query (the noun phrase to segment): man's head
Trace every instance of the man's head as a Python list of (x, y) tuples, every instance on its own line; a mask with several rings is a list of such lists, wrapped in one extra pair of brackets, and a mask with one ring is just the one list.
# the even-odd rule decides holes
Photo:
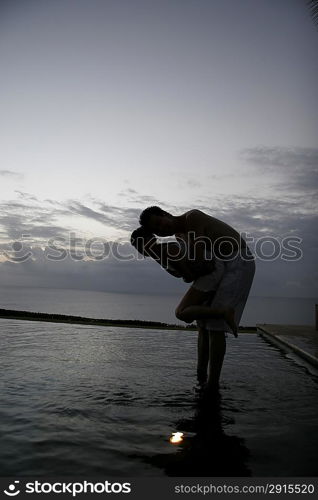
[(147, 208), (141, 213), (140, 217), (139, 222), (146, 230), (156, 234), (159, 236), (172, 236), (175, 232), (173, 217), (171, 214), (163, 210), (157, 206), (152, 206)]
[(156, 247), (156, 238), (154, 234), (149, 232), (144, 227), (140, 227), (134, 231), (131, 235), (131, 239), (130, 240), (132, 245), (136, 248), (139, 253), (145, 257), (149, 256), (153, 257), (152, 253), (148, 253), (151, 249)]

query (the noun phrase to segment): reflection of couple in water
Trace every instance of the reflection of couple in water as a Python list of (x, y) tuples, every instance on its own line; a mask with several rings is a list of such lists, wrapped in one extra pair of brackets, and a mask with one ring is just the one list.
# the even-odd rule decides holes
[[(144, 256), (153, 257), (167, 272), (192, 284), (176, 308), (176, 318), (191, 324), (196, 319), (199, 333), (198, 342), (198, 377), (200, 382), (205, 382), (209, 370), (207, 387), (212, 390), (217, 389), (226, 348), (225, 334), (230, 331), (236, 338), (239, 324), (252, 283), (255, 271), (254, 259), (246, 243), (237, 231), (227, 224), (198, 210), (191, 210), (179, 216), (174, 216), (157, 207), (150, 207), (143, 211), (140, 217), (141, 226), (132, 233), (131, 240), (134, 247)], [(155, 235), (160, 237), (175, 236), (176, 241), (158, 243)]]

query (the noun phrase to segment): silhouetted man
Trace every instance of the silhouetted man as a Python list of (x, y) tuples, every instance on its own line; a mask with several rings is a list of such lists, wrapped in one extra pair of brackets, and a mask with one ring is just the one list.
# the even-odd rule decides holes
[[(211, 296), (212, 273), (196, 279), (179, 304), (176, 310), (177, 318), (189, 323), (196, 319), (203, 332), (202, 338), (198, 340), (201, 344), (202, 374), (203, 378), (209, 361), (209, 371), (208, 386), (212, 389), (217, 388), (226, 348), (225, 332), (229, 331), (235, 335), (249, 294), (255, 272), (255, 264), (254, 259), (245, 241), (237, 231), (226, 223), (199, 210), (190, 210), (180, 216), (174, 216), (158, 207), (154, 206), (146, 209), (141, 213), (139, 222), (146, 230), (163, 237), (175, 235), (186, 243), (189, 255), (197, 262), (208, 260), (208, 254), (224, 262), (224, 273), (219, 283), (211, 303), (207, 301)], [(215, 317), (214, 310), (233, 309), (234, 323), (229, 329), (229, 324), (223, 318)]]

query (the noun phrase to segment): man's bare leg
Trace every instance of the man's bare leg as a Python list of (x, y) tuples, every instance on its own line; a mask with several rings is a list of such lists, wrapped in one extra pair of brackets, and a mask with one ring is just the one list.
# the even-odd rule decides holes
[(204, 383), (207, 379), (207, 373), (209, 358), (209, 333), (204, 327), (198, 327), (198, 337), (197, 352), (198, 356), (197, 361), (197, 376), (199, 383)]
[(221, 371), (226, 350), (226, 344), (225, 333), (221, 331), (209, 331), (209, 371), (207, 387), (213, 391), (218, 389), (220, 376)]

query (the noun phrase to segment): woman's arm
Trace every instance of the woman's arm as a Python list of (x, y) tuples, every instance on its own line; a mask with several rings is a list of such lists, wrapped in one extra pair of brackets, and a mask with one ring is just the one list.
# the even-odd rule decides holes
[(185, 259), (181, 259), (183, 260), (173, 261), (173, 266), (177, 271), (183, 279), (185, 282), (189, 283), (195, 280), (197, 276), (192, 272), (191, 267)]
[(189, 260), (185, 254), (184, 250), (181, 249), (180, 244), (173, 242), (163, 243), (161, 245), (160, 259), (156, 261), (170, 274), (176, 277), (182, 277), (184, 281), (188, 283), (192, 282), (199, 277), (211, 273), (214, 269), (214, 262), (210, 260), (206, 260), (203, 262), (199, 262), (196, 260)]

